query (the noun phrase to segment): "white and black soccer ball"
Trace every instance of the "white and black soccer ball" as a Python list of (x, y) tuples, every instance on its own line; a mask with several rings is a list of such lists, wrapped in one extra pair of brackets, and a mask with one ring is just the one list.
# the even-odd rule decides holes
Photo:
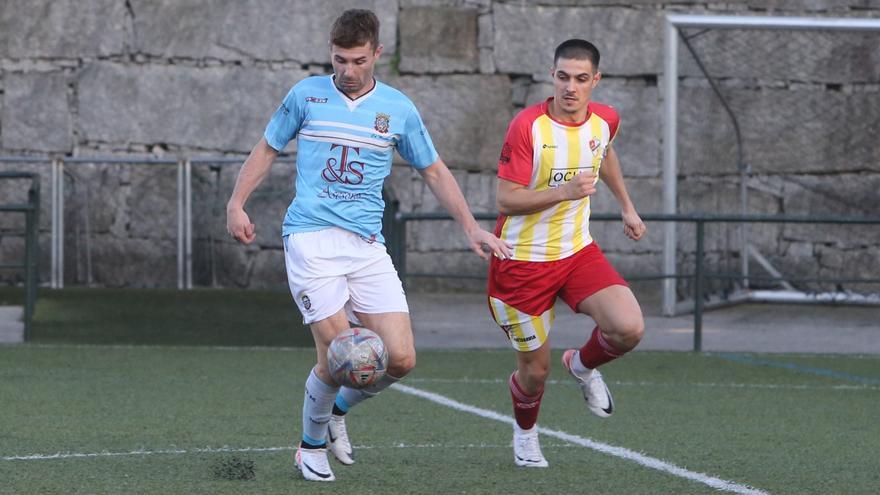
[(340, 333), (331, 343), (327, 351), (328, 369), (332, 377), (338, 384), (354, 388), (364, 388), (374, 384), (385, 374), (388, 362), (388, 355), (383, 341), (377, 334), (368, 329), (360, 327), (354, 327)]

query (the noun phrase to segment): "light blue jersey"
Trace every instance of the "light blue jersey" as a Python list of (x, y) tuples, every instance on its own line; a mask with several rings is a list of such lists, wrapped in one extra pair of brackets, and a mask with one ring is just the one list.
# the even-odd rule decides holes
[(295, 136), (297, 140), (296, 179), (296, 195), (289, 207), (283, 223), (282, 235), (319, 230), (335, 226), (384, 243), (381, 232), (384, 204), (382, 190), (384, 179), (390, 174), (394, 149), (416, 169), (426, 168), (438, 159), (438, 154), (415, 106), (404, 94), (378, 81), (370, 92), (352, 100), (338, 90), (330, 76), (308, 77), (294, 85), (270, 121), (264, 134), (269, 146), (280, 152)]

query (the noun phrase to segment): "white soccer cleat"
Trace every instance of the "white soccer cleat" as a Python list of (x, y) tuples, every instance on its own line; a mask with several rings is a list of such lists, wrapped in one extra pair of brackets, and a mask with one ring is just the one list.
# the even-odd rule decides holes
[(330, 450), (340, 463), (347, 465), (354, 465), (353, 452), (347, 432), (345, 420), (344, 416), (331, 415), (331, 418), (328, 424), (328, 445)]
[(521, 429), (518, 425), (514, 424), (514, 435), (513, 439), (514, 455), (515, 465), (522, 467), (548, 467), (549, 465), (541, 452), (537, 427), (533, 427), (528, 430)]
[(614, 407), (612, 397), (604, 381), (600, 372), (596, 369), (592, 370), (586, 375), (580, 375), (574, 372), (571, 365), (571, 361), (576, 356), (578, 351), (571, 349), (564, 351), (562, 359), (562, 363), (571, 376), (576, 380), (582, 391), (583, 396), (589, 410), (599, 417), (609, 417), (613, 412)]
[(309, 481), (334, 481), (335, 477), (330, 467), (325, 448), (317, 449), (304, 449), (300, 447), (296, 452), (295, 457), (296, 466), (301, 472), (304, 478)]

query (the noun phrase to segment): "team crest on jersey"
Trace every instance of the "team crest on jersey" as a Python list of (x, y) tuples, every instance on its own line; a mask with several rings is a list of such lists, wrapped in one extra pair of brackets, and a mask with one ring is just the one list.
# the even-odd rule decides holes
[(374, 129), (380, 133), (387, 133), (389, 129), (390, 125), (390, 115), (379, 112), (377, 111), (374, 123)]
[(589, 146), (593, 155), (596, 156), (598, 155), (601, 142), (598, 138), (594, 137), (589, 141)]
[(501, 153), (499, 158), (499, 162), (504, 163), (509, 163), (511, 159), (512, 155), (512, 147), (509, 143), (505, 142), (502, 147)]

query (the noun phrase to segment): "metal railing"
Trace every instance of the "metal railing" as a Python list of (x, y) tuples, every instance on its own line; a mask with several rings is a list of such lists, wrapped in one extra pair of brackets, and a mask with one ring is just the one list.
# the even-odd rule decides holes
[[(643, 221), (666, 222), (682, 222), (695, 223), (696, 229), (694, 271), (690, 274), (655, 274), (626, 276), (626, 280), (635, 281), (692, 279), (693, 283), (693, 313), (694, 323), (693, 350), (698, 352), (702, 350), (702, 332), (706, 295), (705, 284), (708, 279), (744, 279), (743, 274), (706, 274), (705, 269), (705, 224), (710, 223), (768, 223), (880, 225), (880, 217), (807, 216), (789, 215), (685, 214), (649, 214), (640, 215)], [(444, 213), (414, 213), (396, 212), (393, 222), (386, 223), (386, 236), (390, 254), (394, 260), (403, 284), (409, 276), (429, 277), (486, 278), (472, 274), (428, 273), (408, 273), (406, 263), (407, 223), (414, 221), (450, 221), (452, 217)], [(873, 284), (880, 283), (880, 278), (820, 278), (764, 277), (748, 276), (749, 280), (768, 282), (788, 281), (793, 282), (857, 283)], [(590, 221), (617, 221), (621, 219), (620, 214), (592, 213)], [(497, 213), (475, 213), (476, 220), (496, 220)], [(760, 300), (757, 298), (744, 298), (743, 302), (747, 300)], [(818, 299), (814, 302), (836, 302)]]
[(38, 232), (38, 226), (40, 202), (40, 186), (39, 175), (35, 173), (19, 172), (0, 172), (0, 179), (31, 179), (31, 184), (28, 193), (28, 199), (27, 203), (0, 204), (0, 212), (21, 213), (25, 215), (25, 258), (23, 263), (0, 263), (0, 269), (24, 269), (25, 275), (24, 341), (29, 340), (32, 327), (32, 321), (37, 297), (39, 245)]
[[(193, 285), (192, 184), (192, 165), (216, 164), (221, 165), (241, 165), (246, 157), (157, 158), (153, 157), (68, 157), (55, 158), (26, 156), (0, 156), (0, 163), (25, 164), (42, 164), (50, 166), (50, 186), (51, 190), (50, 288), (64, 288), (65, 179), (67, 165), (99, 164), (105, 165), (175, 165), (177, 175), (177, 289), (192, 289)], [(293, 159), (289, 154), (277, 157), (276, 162), (285, 162)]]

